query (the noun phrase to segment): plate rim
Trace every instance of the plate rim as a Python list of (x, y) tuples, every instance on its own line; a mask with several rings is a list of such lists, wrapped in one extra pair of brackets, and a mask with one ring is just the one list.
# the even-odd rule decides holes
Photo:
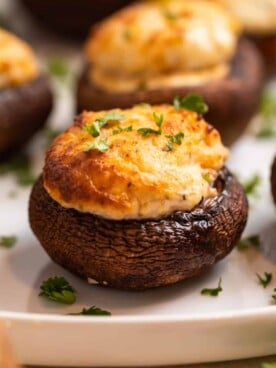
[(84, 323), (109, 324), (118, 324), (155, 323), (175, 323), (183, 322), (187, 323), (206, 322), (214, 321), (219, 322), (233, 320), (240, 320), (266, 318), (270, 317), (272, 318), (276, 318), (276, 304), (271, 306), (257, 307), (242, 311), (236, 310), (219, 313), (176, 315), (166, 314), (157, 316), (151, 315), (125, 315), (103, 316), (79, 316), (39, 313), (16, 312), (8, 311), (0, 311), (0, 320), (4, 321), (7, 320), (16, 322), (20, 321), (25, 322), (34, 322), (38, 321), (52, 323), (57, 323), (61, 324), (70, 322), (70, 324)]

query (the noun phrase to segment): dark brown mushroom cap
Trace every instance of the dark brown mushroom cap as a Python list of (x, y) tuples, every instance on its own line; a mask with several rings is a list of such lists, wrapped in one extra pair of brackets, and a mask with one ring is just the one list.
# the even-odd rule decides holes
[(274, 200), (275, 205), (276, 203), (276, 156), (275, 158), (272, 166), (271, 173), (271, 187), (272, 193)]
[(226, 168), (221, 170), (215, 184), (219, 194), (215, 197), (204, 200), (190, 212), (176, 212), (166, 218), (138, 221), (134, 220), (122, 221), (112, 221), (89, 214), (79, 212), (73, 209), (65, 209), (52, 199), (44, 189), (41, 177), (34, 187), (30, 198), (29, 213), (31, 228), (46, 251), (55, 262), (75, 273), (83, 278), (96, 280), (99, 284), (121, 289), (136, 290), (142, 290), (175, 283), (179, 281), (201, 273), (226, 256), (233, 248), (239, 239), (247, 221), (248, 206), (246, 197), (242, 188), (233, 175)]
[(0, 153), (15, 149), (27, 142), (32, 135), (37, 131), (42, 128), (52, 108), (53, 100), (51, 89), (47, 77), (41, 76), (34, 80), (18, 86), (10, 88), (5, 88), (0, 90)]
[(167, 88), (152, 90), (142, 90), (124, 93), (109, 93), (92, 84), (88, 78), (87, 68), (80, 78), (77, 93), (77, 107), (78, 111), (89, 110), (102, 110), (114, 108), (125, 108), (130, 107), (138, 103), (146, 102), (151, 104), (172, 103), (175, 96), (184, 96), (189, 93), (194, 93), (202, 95), (209, 106), (210, 110), (205, 119), (213, 124), (219, 131), (222, 135), (223, 142), (227, 144), (231, 144), (242, 134), (257, 110), (262, 89), (263, 83), (263, 66), (261, 58), (254, 45), (246, 40), (242, 40), (239, 45), (235, 56), (231, 65), (231, 71), (229, 75), (223, 79), (221, 79), (193, 87)]
[(260, 52), (264, 60), (265, 66), (265, 71), (268, 77), (274, 75), (276, 72), (276, 34), (271, 34), (273, 35), (262, 35), (264, 36), (250, 35), (248, 36), (255, 44)]
[(21, 0), (25, 7), (40, 21), (48, 28), (59, 33), (67, 37), (78, 38), (82, 38), (86, 36), (92, 24), (98, 21), (131, 2), (131, 0), (102, 0), (98, 1), (92, 0), (56, 0), (52, 1), (46, 0)]

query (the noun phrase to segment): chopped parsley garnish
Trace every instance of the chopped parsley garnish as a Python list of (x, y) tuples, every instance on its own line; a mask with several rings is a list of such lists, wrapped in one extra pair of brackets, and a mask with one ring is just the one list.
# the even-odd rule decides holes
[(276, 135), (276, 96), (275, 92), (274, 92), (267, 90), (263, 93), (261, 100), (260, 107), (261, 122), (262, 124), (260, 130), (257, 132), (256, 137), (259, 138), (268, 138), (275, 137)]
[(126, 28), (123, 33), (123, 38), (128, 41), (131, 41), (133, 39), (133, 35), (132, 31), (128, 28)]
[(108, 138), (104, 138), (94, 142), (88, 143), (86, 147), (85, 147), (83, 151), (86, 153), (92, 150), (97, 150), (102, 153), (105, 153), (109, 148), (109, 143)]
[(0, 247), (6, 248), (10, 248), (14, 246), (17, 240), (17, 237), (15, 236), (0, 236)]
[(168, 140), (168, 144), (166, 148), (168, 151), (172, 151), (174, 149), (174, 145), (181, 145), (184, 137), (184, 133), (180, 132), (174, 135), (166, 135), (166, 137)]
[(7, 161), (0, 164), (0, 176), (8, 173), (12, 173), (15, 175), (17, 183), (22, 186), (26, 186), (31, 185), (35, 182), (35, 178), (31, 170), (31, 163), (29, 159), (25, 154), (21, 153), (18, 154), (13, 156)]
[(157, 130), (150, 128), (141, 128), (137, 130), (138, 133), (144, 137), (146, 137), (153, 134), (157, 135), (161, 135), (162, 131), (162, 126), (164, 118), (165, 117), (161, 114), (159, 115), (155, 112), (153, 112), (153, 117), (155, 122), (159, 129)]
[(208, 172), (203, 175), (203, 179), (207, 182), (210, 183), (211, 178), (210, 177), (210, 172)]
[(276, 287), (274, 290), (275, 294), (272, 295), (272, 297), (276, 302)]
[(263, 363), (261, 366), (261, 368), (276, 368), (276, 362), (274, 363)]
[(219, 285), (215, 288), (206, 288), (202, 289), (201, 294), (204, 295), (214, 296), (215, 297), (219, 295), (219, 293), (223, 291), (222, 287), (221, 286), (222, 280), (220, 276), (218, 284)]
[(257, 194), (257, 190), (261, 182), (261, 178), (257, 173), (247, 180), (243, 182), (243, 186), (245, 193), (249, 196), (256, 196)]
[(47, 69), (50, 75), (51, 74), (53, 76), (62, 80), (66, 79), (69, 75), (70, 73), (70, 69), (65, 59), (59, 58), (55, 57), (57, 58), (50, 59), (47, 63)]
[(185, 97), (181, 99), (177, 96), (174, 99), (173, 103), (176, 109), (184, 109), (188, 110), (193, 111), (201, 115), (207, 113), (209, 109), (207, 104), (206, 104), (203, 99), (201, 95), (190, 94)]
[(239, 241), (237, 245), (237, 249), (240, 251), (244, 251), (252, 247), (259, 248), (261, 244), (260, 238), (259, 235), (253, 235)]
[(81, 315), (88, 316), (111, 316), (111, 313), (108, 311), (107, 311), (95, 306), (92, 306), (92, 307), (85, 309), (87, 308), (83, 308), (81, 312), (77, 313), (70, 313), (70, 315), (74, 315), (77, 316)]
[(113, 130), (113, 134), (118, 134), (124, 132), (130, 132), (134, 129), (133, 128), (132, 126), (129, 126), (125, 128), (118, 127)]
[(68, 282), (64, 277), (60, 277), (56, 276), (55, 277), (51, 277), (47, 280), (42, 283), (41, 288), (40, 286), (41, 291), (39, 295), (47, 298), (51, 300), (52, 301), (67, 304), (72, 304), (75, 302), (76, 298), (76, 292), (75, 290)]
[(94, 137), (98, 137), (100, 134), (100, 130), (103, 126), (112, 121), (121, 121), (125, 120), (125, 116), (117, 112), (107, 112), (105, 116), (98, 118), (95, 121), (92, 125), (86, 124), (85, 124), (83, 129), (93, 136)]
[(258, 279), (260, 284), (265, 288), (271, 283), (272, 279), (272, 274), (267, 272), (264, 272), (264, 276), (262, 277), (261, 275), (257, 274), (256, 275)]
[(174, 13), (167, 9), (163, 11), (163, 13), (165, 17), (166, 18), (171, 21), (177, 20), (178, 16), (179, 15), (174, 14)]

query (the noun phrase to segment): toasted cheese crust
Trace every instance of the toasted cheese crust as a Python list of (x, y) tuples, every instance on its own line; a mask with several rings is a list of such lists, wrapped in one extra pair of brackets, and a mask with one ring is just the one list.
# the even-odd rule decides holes
[(38, 68), (36, 60), (32, 50), (26, 43), (7, 31), (0, 29), (0, 88), (5, 88), (12, 87), (23, 84), (30, 81), (34, 79), (38, 76)]
[(264, 34), (276, 33), (276, 0), (215, 0), (219, 3), (224, 6), (232, 12), (241, 22), (247, 32), (255, 34), (255, 33)]
[(196, 1), (173, 0), (169, 1), (151, 1), (132, 5), (117, 13), (101, 23), (91, 34), (85, 48), (87, 59), (91, 66), (90, 78), (95, 83), (107, 90), (119, 91), (138, 88), (146, 82), (147, 88), (154, 88), (162, 86), (181, 85), (187, 80), (187, 84), (198, 84), (203, 82), (207, 79), (215, 79), (220, 78), (229, 72), (226, 65), (235, 53), (237, 40), (240, 29), (239, 25), (235, 19), (219, 5), (200, 0)]
[[(44, 171), (44, 185), (50, 196), (62, 206), (97, 215), (114, 220), (131, 219), (158, 218), (165, 216), (177, 210), (191, 210), (204, 198), (215, 196), (217, 191), (211, 186), (228, 155), (228, 150), (222, 145), (219, 134), (213, 127), (209, 125), (196, 113), (166, 105), (153, 106), (142, 104), (127, 110), (111, 110), (124, 116), (120, 121), (110, 121), (101, 128), (99, 137), (94, 138), (84, 127), (92, 125), (97, 119), (106, 116), (107, 111), (95, 112), (85, 112), (76, 120), (74, 125), (56, 139), (47, 153)], [(109, 148), (104, 154), (95, 149), (84, 152), (89, 143), (98, 142), (106, 138), (109, 143)], [(137, 130), (143, 128), (158, 129), (155, 119), (159, 117), (163, 120), (161, 134), (151, 134), (143, 137)], [(169, 137), (180, 133), (184, 135), (181, 144), (175, 144), (169, 149)], [(126, 131), (118, 132), (118, 124), (121, 129), (129, 128)]]

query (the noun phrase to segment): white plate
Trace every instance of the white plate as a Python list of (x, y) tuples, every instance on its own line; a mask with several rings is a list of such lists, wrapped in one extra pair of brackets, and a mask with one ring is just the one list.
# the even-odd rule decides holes
[[(269, 169), (275, 149), (275, 141), (259, 142), (249, 137), (242, 139), (234, 149), (229, 165), (237, 173), (246, 178), (257, 172), (261, 174), (263, 179), (259, 197), (252, 205), (249, 222), (246, 234), (259, 233), (262, 238), (262, 250), (251, 250), (241, 253), (236, 250), (208, 273), (198, 278), (169, 287), (138, 293), (117, 291), (89, 285), (51, 262), (30, 231), (28, 224), (27, 213), (29, 190), (16, 188), (12, 177), (1, 177), (0, 186), (1, 219), (0, 224), (0, 235), (16, 234), (20, 240), (11, 250), (0, 249), (0, 318), (5, 321), (12, 342), (21, 362), (26, 364), (72, 366), (100, 366), (163, 365), (215, 361), (266, 355), (276, 353), (276, 306), (272, 301), (271, 295), (276, 284), (276, 251), (275, 244), (276, 222), (275, 209), (272, 203), (269, 185)], [(41, 281), (55, 275), (64, 275), (78, 291), (77, 303), (69, 307), (46, 301), (38, 296)], [(67, 313), (79, 311), (83, 307), (97, 305), (112, 312), (113, 317), (84, 317), (66, 316)], [(221, 275), (223, 291), (217, 298), (199, 295), (203, 287), (215, 286)], [(274, 282), (266, 290), (257, 283), (256, 272), (263, 273), (264, 271), (273, 272)], [(8, 193), (15, 188), (18, 193), (18, 198), (9, 198)]]
[[(272, 202), (269, 185), (269, 170), (275, 150), (275, 140), (261, 141), (248, 137), (242, 139), (234, 148), (229, 166), (243, 178), (247, 178), (257, 171), (263, 178), (259, 199), (253, 203), (245, 235), (260, 233), (262, 238), (262, 246), (260, 252), (253, 249), (243, 253), (235, 251), (208, 273), (198, 278), (169, 287), (138, 293), (121, 292), (89, 285), (51, 262), (30, 231), (27, 216), (29, 190), (16, 187), (12, 176), (0, 177), (0, 235), (16, 234), (19, 240), (13, 249), (0, 249), (0, 319), (5, 321), (9, 335), (21, 362), (25, 364), (63, 366), (124, 366), (167, 365), (235, 359), (276, 354), (276, 306), (272, 301), (271, 295), (276, 284), (276, 212)], [(38, 295), (41, 282), (53, 275), (63, 275), (78, 291), (77, 303), (69, 307), (45, 301)], [(65, 55), (77, 66), (79, 58), (75, 48), (61, 48), (60, 43), (47, 42), (39, 32), (28, 27), (21, 21), (18, 25), (27, 38), (31, 38), (42, 58), (49, 55)], [(68, 110), (73, 98), (66, 91), (58, 89), (61, 104), (51, 120), (55, 125), (57, 121), (62, 125), (71, 122), (72, 108)], [(78, 317), (65, 315), (93, 305), (112, 311), (112, 317)], [(200, 295), (201, 288), (217, 286), (218, 278), (222, 277), (223, 292), (216, 298)], [(273, 284), (264, 290), (258, 283), (255, 273), (273, 272)], [(42, 161), (41, 139), (37, 139), (33, 147), (35, 166), (40, 171)], [(8, 197), (8, 193), (15, 189), (19, 195), (13, 199)]]

